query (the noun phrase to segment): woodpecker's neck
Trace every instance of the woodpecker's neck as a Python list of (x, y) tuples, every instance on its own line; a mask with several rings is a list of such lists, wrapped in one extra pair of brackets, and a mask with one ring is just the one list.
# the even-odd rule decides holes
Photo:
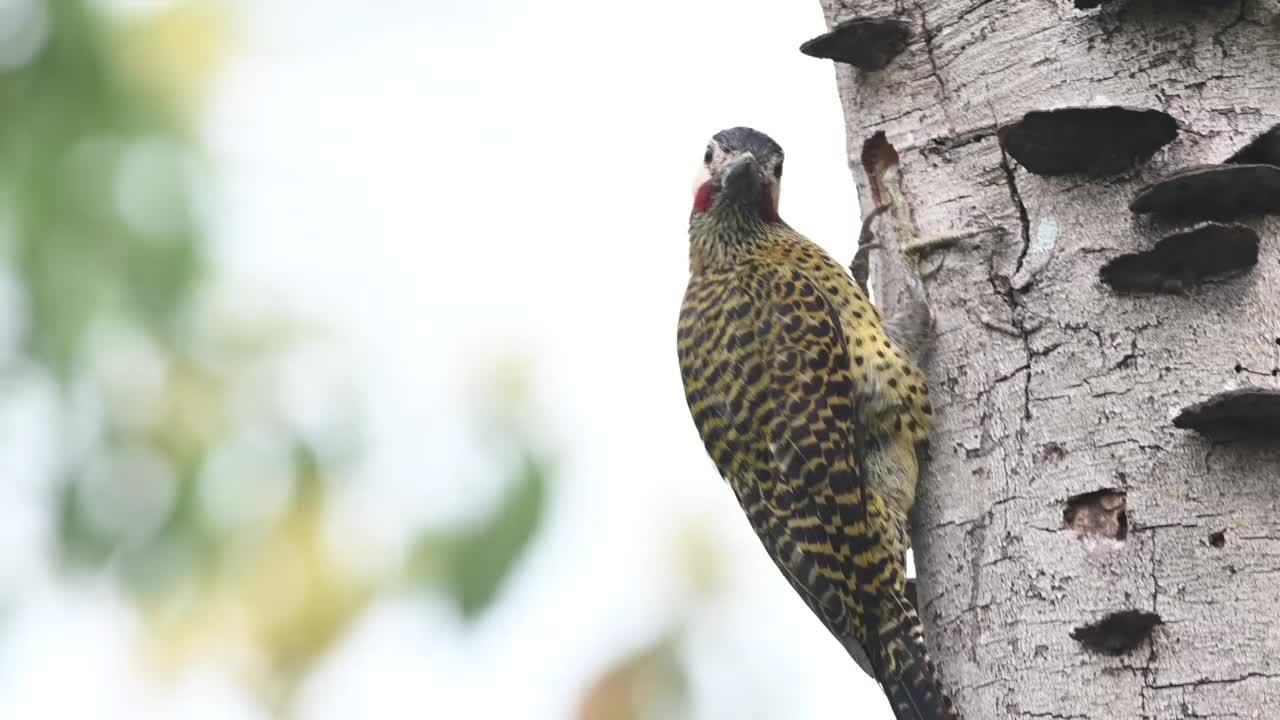
[(760, 244), (769, 240), (770, 236), (785, 225), (776, 215), (766, 217), (751, 207), (721, 206), (699, 211), (696, 207), (690, 217), (690, 261), (692, 270), (729, 264), (758, 248)]

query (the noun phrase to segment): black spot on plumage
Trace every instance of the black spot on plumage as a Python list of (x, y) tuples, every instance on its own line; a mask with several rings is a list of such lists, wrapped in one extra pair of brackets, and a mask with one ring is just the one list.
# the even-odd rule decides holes
[(724, 438), (726, 428), (719, 426), (709, 427), (705, 430), (706, 436), (704, 442), (707, 447), (712, 448), (717, 447)]
[(708, 369), (706, 379), (707, 383), (713, 383), (717, 382), (728, 368), (729, 364), (727, 360), (726, 360), (719, 363), (713, 367)]
[(912, 432), (916, 431), (918, 426), (917, 421), (913, 419), (908, 422), (908, 430)]
[(898, 384), (898, 380), (895, 378), (890, 378), (888, 381), (888, 386), (891, 388), (897, 388)]
[(877, 357), (883, 359), (886, 357), (884, 352), (881, 350), (877, 350), (876, 353)]
[(854, 357), (854, 361), (857, 366), (862, 366), (865, 361), (863, 356), (859, 355)]

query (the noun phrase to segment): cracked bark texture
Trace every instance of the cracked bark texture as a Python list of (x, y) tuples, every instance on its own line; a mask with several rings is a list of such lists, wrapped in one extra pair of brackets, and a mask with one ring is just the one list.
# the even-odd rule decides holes
[[(1114, 0), (1093, 11), (1077, 11), (1070, 0), (821, 0), (828, 26), (855, 17), (896, 13), (914, 27), (908, 49), (881, 72), (835, 66), (864, 211), (891, 199), (905, 204), (881, 220), (898, 243), (957, 234), (958, 241), (933, 247), (921, 262), (937, 323), (928, 369), (938, 420), (914, 522), (921, 611), (947, 686), (966, 718), (1280, 718), (1280, 442), (1216, 441), (1172, 427), (1176, 410), (1228, 388), (1280, 386), (1280, 217), (1243, 219), (1262, 236), (1259, 264), (1247, 275), (1202, 286), (1185, 295), (1121, 295), (1099, 282), (1099, 268), (1116, 256), (1148, 250), (1163, 236), (1187, 226), (1134, 217), (1126, 206), (1140, 187), (1177, 168), (1222, 161), (1280, 119), (1280, 32), (1272, 2), (1186, 3)], [(1134, 171), (1099, 179), (1032, 176), (1001, 152), (995, 130), (1032, 110), (1099, 102), (1162, 109), (1179, 120), (1179, 137)], [(1114, 656), (1088, 650), (1070, 636), (1074, 629), (1129, 610), (1157, 613), (1161, 622), (1136, 649)], [(1104, 489), (1124, 494), (1128, 530), (1123, 540), (1085, 536), (1063, 522), (1068, 499)], [(879, 297), (894, 303), (894, 271), (872, 255), (872, 281)], [(878, 132), (899, 164), (887, 170), (866, 156)]]

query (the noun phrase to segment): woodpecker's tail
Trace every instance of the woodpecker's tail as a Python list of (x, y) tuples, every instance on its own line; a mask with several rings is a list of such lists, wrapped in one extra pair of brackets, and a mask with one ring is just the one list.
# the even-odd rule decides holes
[(945, 694), (936, 668), (927, 653), (923, 637), (922, 626), (914, 609), (901, 594), (894, 593), (891, 608), (886, 608), (879, 632), (880, 649), (879, 666), (881, 683), (897, 720), (959, 720), (959, 716), (950, 698)]

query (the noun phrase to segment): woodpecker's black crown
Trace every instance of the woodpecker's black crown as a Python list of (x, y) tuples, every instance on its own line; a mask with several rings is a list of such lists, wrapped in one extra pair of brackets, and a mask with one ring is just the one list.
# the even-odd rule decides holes
[(784, 154), (780, 145), (767, 135), (757, 130), (747, 127), (735, 127), (718, 132), (712, 139), (724, 150), (729, 153), (734, 154), (749, 152), (762, 161), (772, 158), (782, 159)]

